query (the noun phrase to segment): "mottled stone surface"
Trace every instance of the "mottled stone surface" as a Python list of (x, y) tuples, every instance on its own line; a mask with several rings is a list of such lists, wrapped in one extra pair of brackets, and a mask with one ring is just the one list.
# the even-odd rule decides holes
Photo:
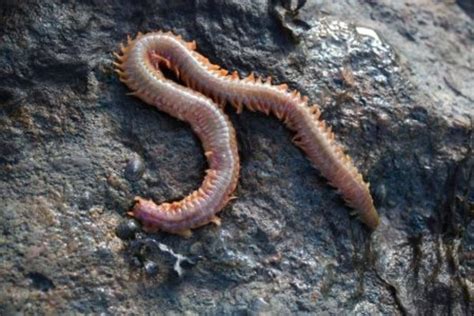
[[(179, 314), (194, 315), (200, 313), (249, 315), (302, 313), (333, 314), (468, 314), (472, 308), (474, 254), (472, 125), (474, 110), (473, 9), (463, 1), (374, 1), (261, 1), (229, 1), (2, 1), (0, 10), (0, 314), (31, 313)], [(218, 64), (245, 75), (253, 71), (299, 90), (321, 106), (323, 115), (369, 182), (383, 223), (373, 234), (349, 214), (350, 210), (291, 142), (291, 135), (276, 118), (248, 112), (239, 115), (227, 108), (238, 134), (242, 168), (236, 199), (222, 211), (223, 226), (197, 229), (192, 238), (137, 232), (136, 224), (128, 222), (125, 214), (137, 194), (160, 201), (179, 199), (200, 185), (206, 165), (200, 145), (188, 126), (127, 95), (127, 89), (112, 72), (113, 53), (128, 34), (159, 29), (171, 30), (197, 42), (199, 51)]]

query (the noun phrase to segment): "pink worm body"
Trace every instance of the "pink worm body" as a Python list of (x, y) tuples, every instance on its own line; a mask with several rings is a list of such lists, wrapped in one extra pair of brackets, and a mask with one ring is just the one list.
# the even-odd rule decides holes
[[(140, 34), (125, 47), (117, 65), (120, 77), (139, 98), (174, 116), (189, 122), (202, 141), (206, 151), (212, 153), (209, 158), (210, 170), (201, 188), (180, 202), (157, 204), (139, 198), (132, 214), (153, 230), (159, 229), (170, 232), (188, 234), (190, 228), (198, 227), (212, 221), (218, 223), (218, 218), (214, 216), (227, 202), (237, 183), (239, 167), (235, 133), (224, 113), (213, 103), (194, 89), (209, 97), (222, 106), (227, 102), (235, 106), (240, 114), (243, 107), (268, 114), (272, 113), (285, 123), (288, 128), (296, 132), (293, 140), (307, 155), (310, 160), (332, 186), (336, 187), (348, 205), (356, 210), (361, 220), (373, 230), (379, 225), (379, 219), (370, 194), (369, 187), (353, 164), (349, 156), (344, 154), (340, 146), (335, 142), (333, 133), (319, 117), (320, 113), (317, 105), (308, 106), (308, 97), (302, 97), (297, 91), (289, 91), (286, 85), (271, 85), (271, 77), (264, 81), (251, 75), (242, 80), (235, 71), (231, 75), (195, 51), (195, 42), (185, 43), (181, 38), (170, 33), (154, 32), (143, 35)], [(191, 90), (164, 79), (158, 67), (158, 62), (165, 63), (168, 68), (172, 69)], [(194, 207), (197, 197), (208, 208)], [(197, 129), (199, 120), (203, 120), (207, 123)], [(207, 185), (211, 180), (215, 180), (214, 186)], [(216, 182), (217, 173), (222, 179)]]
[(140, 99), (181, 120), (188, 122), (201, 141), (208, 161), (209, 167), (201, 187), (180, 201), (169, 203), (156, 204), (152, 201), (137, 197), (132, 215), (142, 222), (146, 230), (151, 232), (160, 230), (185, 236), (190, 236), (190, 229), (212, 222), (219, 225), (221, 221), (215, 214), (221, 210), (227, 203), (236, 187), (240, 168), (235, 131), (228, 118), (223, 112), (212, 100), (197, 92), (165, 78), (159, 69), (159, 63), (163, 60), (156, 53), (164, 43), (153, 37), (147, 36), (129, 42), (128, 46), (123, 49), (124, 55), (118, 57), (119, 61), (116, 65), (121, 79)]

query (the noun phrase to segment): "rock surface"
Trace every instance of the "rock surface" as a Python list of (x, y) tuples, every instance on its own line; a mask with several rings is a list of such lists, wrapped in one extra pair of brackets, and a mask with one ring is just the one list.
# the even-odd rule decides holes
[[(181, 314), (357, 314), (468, 314), (472, 312), (474, 251), (472, 126), (474, 110), (474, 78), (472, 6), (446, 1), (346, 1), (331, 5), (329, 1), (208, 1), (42, 1), (3, 1), (0, 5), (0, 304), (0, 314), (30, 313)], [(171, 30), (197, 42), (199, 51), (216, 63), (245, 75), (252, 71), (290, 85), (321, 105), (323, 115), (370, 183), (383, 224), (373, 234), (351, 215), (340, 198), (291, 142), (291, 135), (276, 118), (248, 112), (238, 115), (231, 108), (227, 110), (238, 132), (242, 169), (236, 200), (222, 211), (222, 227), (205, 226), (188, 239), (162, 234), (146, 235), (125, 218), (134, 196), (141, 195), (160, 201), (179, 199), (200, 185), (206, 165), (200, 145), (188, 126), (131, 97), (112, 71), (113, 52), (128, 34), (159, 29)]]

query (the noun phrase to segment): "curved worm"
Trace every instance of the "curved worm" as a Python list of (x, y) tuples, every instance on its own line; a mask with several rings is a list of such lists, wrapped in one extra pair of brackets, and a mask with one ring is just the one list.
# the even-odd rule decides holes
[(190, 229), (202, 226), (211, 222), (220, 225), (220, 220), (216, 215), (227, 203), (236, 187), (240, 168), (235, 131), (228, 118), (224, 113), (212, 100), (197, 92), (165, 78), (160, 69), (160, 65), (168, 62), (157, 54), (162, 42), (150, 36), (128, 41), (128, 46), (122, 48), (123, 55), (117, 55), (118, 61), (115, 65), (122, 81), (133, 91), (133, 95), (169, 114), (181, 120), (188, 122), (201, 141), (207, 158), (209, 167), (201, 187), (180, 201), (169, 203), (156, 204), (152, 201), (137, 197), (131, 216), (135, 217), (141, 221), (146, 231), (154, 232), (160, 230), (188, 237), (192, 234)]
[[(149, 103), (153, 104), (169, 97), (176, 101), (185, 102), (179, 94), (170, 97), (171, 92), (164, 87), (158, 89), (160, 78), (156, 70), (158, 61), (165, 63), (189, 87), (211, 98), (223, 107), (227, 103), (233, 104), (239, 114), (245, 105), (249, 110), (275, 114), (288, 128), (296, 133), (292, 141), (303, 150), (313, 164), (329, 182), (332, 186), (336, 187), (347, 204), (355, 209), (361, 221), (374, 230), (379, 224), (379, 218), (369, 191), (369, 187), (353, 164), (350, 158), (335, 141), (333, 132), (320, 118), (320, 111), (317, 105), (308, 106), (308, 98), (295, 91), (289, 91), (287, 85), (271, 85), (271, 76), (264, 80), (254, 76), (252, 72), (247, 78), (241, 79), (235, 70), (232, 74), (216, 65), (210, 63), (208, 59), (196, 52), (196, 42), (184, 42), (180, 36), (158, 31), (142, 35), (140, 34), (123, 49), (123, 56), (118, 56), (120, 63), (118, 64), (120, 77), (135, 93), (139, 97)], [(143, 217), (142, 199), (133, 209), (133, 215), (146, 223), (153, 220), (155, 212)], [(140, 69), (145, 67), (156, 76), (146, 77)], [(177, 85), (169, 83), (177, 91)], [(131, 86), (130, 82), (138, 83)], [(174, 217), (170, 214), (168, 220)]]

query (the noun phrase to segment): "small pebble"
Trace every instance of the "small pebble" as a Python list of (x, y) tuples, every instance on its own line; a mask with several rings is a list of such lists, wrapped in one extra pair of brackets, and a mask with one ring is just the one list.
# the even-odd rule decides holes
[(144, 268), (146, 273), (150, 276), (155, 276), (158, 272), (158, 266), (155, 262), (151, 261), (146, 261), (144, 264)]
[(377, 204), (380, 204), (378, 205), (384, 204), (385, 201), (387, 196), (387, 192), (386, 188), (384, 184), (377, 185), (374, 191), (374, 197)]
[(124, 240), (133, 239), (138, 231), (140, 231), (140, 226), (136, 220), (132, 219), (127, 219), (119, 224), (115, 229), (115, 233), (120, 239)]
[(132, 158), (129, 159), (125, 168), (124, 175), (127, 180), (132, 182), (137, 181), (143, 176), (145, 169), (145, 165), (142, 158), (139, 156), (135, 154)]

